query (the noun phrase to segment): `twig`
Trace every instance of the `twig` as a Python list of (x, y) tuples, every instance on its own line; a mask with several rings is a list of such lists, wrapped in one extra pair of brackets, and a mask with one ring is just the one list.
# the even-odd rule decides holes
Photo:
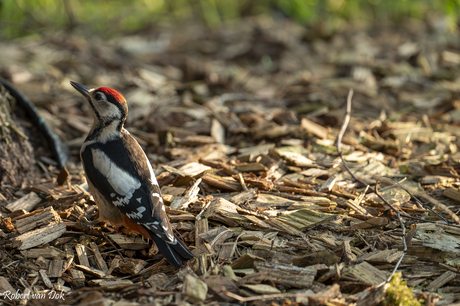
[(104, 237), (111, 245), (116, 250), (118, 254), (124, 262), (124, 258), (123, 256), (119, 250), (107, 236), (106, 234), (102, 232), (102, 234)]
[[(434, 205), (445, 211), (455, 222), (460, 225), (460, 218), (451, 210), (446, 206), (439, 201), (433, 198), (427, 194), (425, 193), (418, 193), (417, 196), (422, 197), (429, 201), (430, 202)], [(445, 222), (448, 224), (451, 226), (459, 227), (455, 225), (449, 224), (451, 223), (447, 221)], [(445, 220), (444, 217), (443, 220)]]
[(153, 270), (167, 262), (165, 257), (161, 259), (158, 263), (154, 264), (153, 265), (149, 267), (144, 269), (136, 274), (136, 276), (141, 275), (152, 270)]
[(227, 229), (221, 232), (211, 241), (210, 246), (211, 247), (213, 247), (216, 242), (217, 242), (219, 238), (228, 232), (231, 232), (231, 230)]
[[(396, 182), (397, 185), (407, 193), (422, 207), (428, 209), (435, 214), (447, 224), (450, 224), (450, 222), (442, 216), (429, 207), (428, 207), (409, 191), (405, 188), (394, 178), (389, 176), (384, 176), (391, 179)], [(460, 224), (460, 220), (453, 212), (448, 209), (445, 205), (441, 204), (447, 213), (455, 220)], [(434, 200), (434, 199), (428, 196), (431, 199), (426, 199), (430, 201), (437, 206), (432, 200)], [(454, 218), (457, 217), (458, 221)]]
[[(341, 149), (341, 143), (351, 117), (351, 104), (353, 95), (353, 91), (351, 88), (347, 97), (347, 106), (346, 111), (342, 125), (336, 141), (336, 145), (338, 153), (344, 167), (354, 180), (358, 182), (364, 186), (368, 186), (369, 185), (362, 180), (355, 176), (350, 169), (347, 164), (343, 157)], [(420, 218), (408, 215), (404, 213), (397, 211), (395, 207), (388, 202), (381, 194), (377, 194), (373, 187), (368, 187), (370, 191), (376, 193), (376, 195), (383, 201), (396, 213), (400, 213), (401, 216), (404, 217), (424, 222), (436, 223), (435, 221), (427, 220)]]
[(241, 185), (244, 190), (244, 191), (248, 191), (248, 189), (244, 181), (243, 177), (241, 173), (238, 173), (239, 180)]
[[(392, 272), (388, 278), (387, 281), (389, 283), (392, 277), (394, 273), (395, 274), (405, 255), (407, 251), (406, 234), (406, 228), (401, 218), (401, 212), (393, 209), (396, 212), (397, 216), (399, 222), (403, 232), (402, 232), (403, 252), (401, 256), (395, 266)], [(378, 179), (376, 182), (375, 188), (375, 192), (378, 196), (379, 195), (378, 188), (377, 188), (379, 181)], [(391, 207), (390, 203), (385, 199), (382, 196), (381, 198), (384, 199), (384, 202)]]
[(222, 286), (221, 289), (227, 296), (233, 298), (237, 300), (241, 303), (244, 303), (252, 301), (269, 299), (284, 298), (303, 297), (307, 297), (314, 294), (309, 293), (305, 293), (283, 294), (266, 294), (258, 296), (250, 297), (243, 297), (233, 293), (229, 292), (226, 288)]

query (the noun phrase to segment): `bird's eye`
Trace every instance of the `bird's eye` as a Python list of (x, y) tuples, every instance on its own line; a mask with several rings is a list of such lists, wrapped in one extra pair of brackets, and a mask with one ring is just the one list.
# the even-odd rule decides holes
[(99, 93), (98, 92), (95, 96), (95, 99), (98, 101), (102, 100), (102, 95)]

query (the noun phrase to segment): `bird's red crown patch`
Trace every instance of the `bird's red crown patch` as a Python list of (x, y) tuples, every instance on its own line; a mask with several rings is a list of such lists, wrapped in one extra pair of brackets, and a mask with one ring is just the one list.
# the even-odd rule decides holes
[(126, 102), (126, 101), (123, 95), (117, 91), (113, 89), (106, 87), (101, 87), (96, 90), (99, 91), (103, 92), (108, 96), (112, 96), (117, 102), (121, 103)]

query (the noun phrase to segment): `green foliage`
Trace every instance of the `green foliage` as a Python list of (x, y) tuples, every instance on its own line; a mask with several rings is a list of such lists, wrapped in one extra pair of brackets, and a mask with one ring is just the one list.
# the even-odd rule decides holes
[(412, 289), (408, 288), (404, 280), (402, 280), (400, 271), (393, 275), (386, 293), (385, 299), (382, 303), (382, 305), (401, 306), (421, 306), (424, 300), (418, 300), (414, 297), (412, 293)]
[(284, 15), (302, 24), (308, 24), (320, 22), (330, 22), (334, 23), (338, 20), (373, 22), (402, 20), (407, 17), (418, 18), (424, 18), (427, 13), (438, 12), (446, 15), (453, 29), (460, 16), (460, 0), (421, 0), (417, 1), (403, 0), (132, 0), (128, 1), (120, 0), (0, 0), (0, 36), (9, 38), (40, 33), (47, 31), (77, 28), (83, 31), (101, 34), (105, 36), (111, 36), (126, 32), (139, 30), (152, 23), (163, 22), (174, 24), (194, 20), (205, 24), (211, 27), (236, 20), (246, 16), (265, 14), (276, 16)]

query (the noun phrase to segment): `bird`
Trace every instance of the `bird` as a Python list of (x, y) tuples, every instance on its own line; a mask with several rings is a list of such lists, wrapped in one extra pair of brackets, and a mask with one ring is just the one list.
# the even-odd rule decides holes
[(190, 250), (175, 236), (167, 215), (158, 183), (149, 160), (141, 147), (125, 128), (124, 124), (128, 114), (128, 108), (126, 100), (122, 94), (112, 88), (104, 87), (90, 89), (78, 83), (71, 81), (70, 83), (85, 99), (89, 105), (93, 120), (91, 128), (80, 150), (80, 155), (90, 192), (96, 202), (99, 213), (98, 221), (107, 222), (114, 226), (123, 226), (153, 240), (160, 251), (171, 265), (178, 268), (186, 261), (194, 257)]

